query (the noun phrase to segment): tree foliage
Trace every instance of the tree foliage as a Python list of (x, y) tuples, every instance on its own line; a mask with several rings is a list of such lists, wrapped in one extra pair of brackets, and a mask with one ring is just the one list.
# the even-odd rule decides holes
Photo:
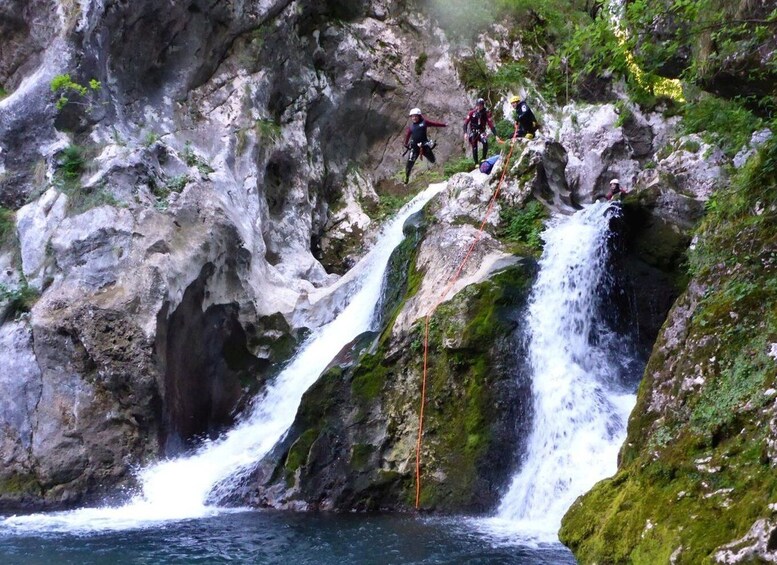
[[(90, 79), (86, 85), (73, 81), (69, 72), (55, 76), (50, 83), (50, 87), (52, 92), (59, 95), (56, 105), (57, 109), (61, 110), (70, 102), (90, 107), (92, 102), (89, 96), (97, 92), (101, 89), (101, 83), (94, 78)], [(71, 100), (70, 96), (78, 96), (78, 99)]]

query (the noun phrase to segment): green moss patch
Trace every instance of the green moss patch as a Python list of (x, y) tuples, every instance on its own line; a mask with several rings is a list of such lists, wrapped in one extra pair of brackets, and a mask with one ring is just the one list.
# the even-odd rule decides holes
[(288, 474), (293, 475), (299, 467), (305, 464), (307, 460), (308, 454), (313, 443), (318, 436), (319, 430), (314, 428), (310, 428), (301, 434), (292, 445), (288, 453), (285, 464), (285, 468)]
[(615, 477), (602, 482), (576, 502), (565, 516), (560, 536), (582, 563), (666, 563), (673, 554), (676, 564), (712, 564), (715, 549), (745, 535), (756, 520), (771, 516), (768, 505), (777, 501), (777, 476), (773, 469), (777, 457), (768, 442), (776, 395), (766, 392), (777, 387), (777, 365), (771, 347), (777, 340), (777, 235), (772, 227), (777, 221), (777, 208), (763, 204), (777, 201), (777, 141), (773, 138), (733, 179), (730, 187), (720, 190), (697, 232), (698, 243), (688, 256), (693, 282), (674, 310), (675, 324), (683, 328), (682, 335), (661, 336), (645, 372), (621, 457), (621, 468)]
[(37, 498), (42, 496), (43, 492), (42, 486), (38, 480), (34, 475), (15, 474), (4, 478), (0, 478), (0, 498), (20, 499), (26, 496), (34, 496)]
[(387, 376), (387, 370), (383, 362), (382, 355), (378, 354), (374, 355), (367, 354), (362, 357), (356, 369), (351, 383), (351, 387), (354, 395), (364, 401), (369, 401), (376, 398), (380, 394)]
[(13, 211), (0, 206), (0, 248), (5, 247), (6, 244), (15, 238), (15, 216)]

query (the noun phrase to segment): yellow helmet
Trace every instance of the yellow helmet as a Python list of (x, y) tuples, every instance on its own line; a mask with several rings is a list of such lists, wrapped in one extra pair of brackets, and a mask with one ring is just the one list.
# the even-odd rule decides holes
[(510, 98), (510, 102), (511, 104), (515, 103), (519, 103), (521, 99), (520, 98), (519, 96), (513, 96)]

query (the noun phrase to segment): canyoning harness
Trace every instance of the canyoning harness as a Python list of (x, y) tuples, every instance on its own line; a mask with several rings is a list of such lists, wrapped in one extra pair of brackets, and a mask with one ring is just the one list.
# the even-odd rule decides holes
[(464, 133), (468, 135), (469, 143), (474, 146), (479, 141), (483, 143), (487, 143), (487, 129), (490, 129), (491, 133), (495, 136), (497, 135), (491, 114), (485, 107), (480, 109), (476, 107), (469, 112), (463, 124)]
[(524, 137), (528, 134), (533, 136), (539, 128), (538, 122), (535, 116), (525, 100), (520, 100), (514, 109), (513, 114), (513, 119), (515, 123), (516, 129), (514, 137)]
[(406, 130), (404, 142), (405, 146), (415, 147), (424, 144), (429, 143), (430, 141), (427, 135), (427, 127), (447, 127), (447, 124), (428, 120), (422, 117), (421, 120), (416, 123), (412, 123)]
[(433, 140), (427, 140), (426, 142), (422, 142), (415, 145), (411, 143), (406, 145), (404, 152), (402, 154), (402, 158), (409, 152), (413, 151), (416, 146), (418, 149), (420, 159), (424, 157), (424, 149), (433, 150), (436, 146), (436, 142)]

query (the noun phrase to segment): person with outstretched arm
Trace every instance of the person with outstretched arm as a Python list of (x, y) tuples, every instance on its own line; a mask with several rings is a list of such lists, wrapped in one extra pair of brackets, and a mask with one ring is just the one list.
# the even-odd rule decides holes
[(424, 118), (419, 108), (413, 108), (409, 113), (411, 123), (406, 130), (404, 144), (409, 155), (405, 168), (405, 178), (404, 183), (408, 184), (411, 171), (416, 161), (420, 157), (425, 158), (431, 163), (435, 163), (436, 158), (432, 150), (436, 144), (428, 138), (427, 131), (427, 127), (447, 127), (447, 124), (432, 121)]

